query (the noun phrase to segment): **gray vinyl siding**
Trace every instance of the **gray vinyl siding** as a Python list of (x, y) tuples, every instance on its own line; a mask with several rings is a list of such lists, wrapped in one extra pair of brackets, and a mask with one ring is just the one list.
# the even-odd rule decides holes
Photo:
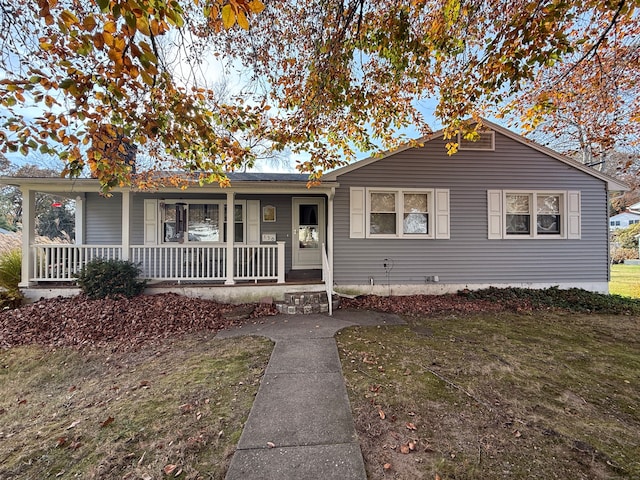
[(115, 193), (110, 197), (104, 197), (96, 193), (86, 193), (85, 206), (86, 211), (85, 220), (85, 243), (89, 245), (93, 244), (110, 245), (120, 245), (122, 238), (122, 195), (119, 193)]
[[(337, 285), (367, 285), (373, 277), (375, 284), (386, 284), (387, 278), (383, 263), (388, 258), (393, 265), (388, 279), (391, 284), (425, 284), (427, 276), (438, 275), (440, 283), (525, 283), (606, 282), (608, 278), (608, 251), (607, 190), (604, 182), (514, 140), (496, 133), (494, 151), (461, 151), (452, 156), (447, 156), (443, 140), (429, 141), (424, 147), (404, 151), (339, 176), (334, 205), (335, 224), (334, 237), (334, 279)], [(370, 187), (441, 188), (450, 190), (450, 239), (349, 239), (349, 190), (351, 186)], [(576, 240), (545, 238), (488, 240), (487, 193), (489, 189), (557, 190), (581, 192), (581, 238)]]

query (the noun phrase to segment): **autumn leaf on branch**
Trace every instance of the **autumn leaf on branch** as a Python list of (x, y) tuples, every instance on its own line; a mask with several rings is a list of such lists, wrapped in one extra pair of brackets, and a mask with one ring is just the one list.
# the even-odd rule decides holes
[[(28, 0), (6, 0), (0, 7), (0, 153), (17, 152), (28, 155), (35, 150), (61, 158), (66, 176), (90, 174), (99, 180), (105, 191), (131, 184), (150, 189), (156, 181), (228, 184), (224, 173), (254, 165), (259, 157), (254, 146), (262, 143), (271, 151), (289, 150), (303, 156), (296, 168), (309, 174), (311, 183), (320, 181), (324, 172), (354, 160), (359, 151), (376, 152), (409, 142), (402, 132), (410, 126), (425, 136), (433, 128), (419, 106), (422, 100), (435, 100), (435, 116), (443, 126), (449, 154), (456, 153), (458, 133), (470, 139), (477, 135), (482, 116), (498, 112), (508, 104), (524, 117), (524, 126), (542, 126), (542, 119), (565, 110), (579, 112), (579, 106), (606, 105), (605, 117), (591, 133), (604, 150), (611, 147), (604, 140), (613, 133), (638, 139), (637, 90), (630, 85), (639, 68), (631, 39), (638, 37), (638, 0), (567, 2), (563, 0), (427, 0), (423, 1), (369, 0), (272, 0), (219, 0), (142, 2), (39, 0), (36, 9)], [(205, 66), (217, 59), (218, 70), (242, 69), (244, 79), (231, 96), (215, 90)], [(610, 95), (597, 100), (602, 88), (574, 88), (597, 83), (614, 86)], [(158, 171), (178, 171), (184, 175), (158, 180)], [(34, 120), (23, 108), (35, 106), (40, 112)], [(142, 160), (133, 172), (131, 148)], [(575, 115), (580, 124), (595, 119)]]

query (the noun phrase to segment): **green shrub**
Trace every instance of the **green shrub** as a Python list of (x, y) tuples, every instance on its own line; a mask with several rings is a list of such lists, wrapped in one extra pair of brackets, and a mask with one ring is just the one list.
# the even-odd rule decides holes
[(457, 293), (465, 298), (486, 300), (507, 305), (517, 306), (527, 303), (533, 307), (539, 309), (556, 308), (574, 312), (588, 313), (592, 312), (604, 314), (619, 314), (636, 315), (640, 314), (640, 300), (628, 298), (617, 295), (610, 295), (591, 292), (579, 288), (561, 289), (554, 287), (543, 289), (503, 288), (490, 287), (486, 289), (471, 291), (461, 291)]
[(12, 292), (18, 292), (18, 286), (21, 280), (22, 258), (21, 249), (13, 249), (0, 255), (0, 288)]
[(113, 298), (122, 296), (130, 298), (140, 294), (145, 289), (146, 281), (137, 280), (141, 270), (132, 262), (121, 260), (111, 260), (97, 259), (87, 263), (78, 274), (78, 283), (83, 292), (90, 298), (95, 299), (108, 297)]
[(636, 223), (638, 224), (633, 224), (623, 229), (617, 230), (613, 235), (613, 243), (617, 244), (623, 248), (637, 249), (638, 245), (638, 240), (636, 237), (640, 232), (640, 223)]
[(616, 264), (624, 263), (625, 260), (630, 259), (638, 259), (638, 248), (613, 248), (611, 251), (611, 263)]

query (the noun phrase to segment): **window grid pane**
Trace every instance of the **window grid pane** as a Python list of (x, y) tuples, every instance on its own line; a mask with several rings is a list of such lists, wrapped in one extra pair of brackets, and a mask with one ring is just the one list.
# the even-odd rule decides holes
[(219, 209), (217, 204), (189, 204), (188, 227), (188, 241), (192, 241), (215, 242), (219, 241)]
[(370, 218), (370, 234), (379, 234), (396, 235), (396, 213), (371, 213)]
[(527, 194), (507, 194), (506, 197), (507, 208), (506, 209), (507, 214), (530, 214), (530, 196)]
[(561, 220), (560, 209), (561, 199), (560, 195), (555, 194), (549, 195), (541, 194), (543, 195), (537, 195), (537, 215), (536, 219), (537, 229), (537, 234), (542, 235), (561, 235)]
[(374, 193), (371, 193), (371, 212), (386, 212), (388, 213), (396, 211), (396, 194), (393, 192), (378, 192)]
[(531, 217), (530, 202), (531, 196), (528, 194), (506, 194), (506, 231), (507, 235), (531, 235)]
[(423, 234), (421, 235), (428, 234), (428, 194), (411, 193), (403, 195), (403, 208), (404, 212), (403, 225), (403, 233), (408, 235)]

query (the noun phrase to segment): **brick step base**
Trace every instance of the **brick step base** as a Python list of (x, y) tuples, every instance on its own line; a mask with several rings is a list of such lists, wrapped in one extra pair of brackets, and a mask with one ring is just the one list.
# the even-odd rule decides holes
[[(279, 312), (285, 314), (303, 314), (326, 313), (329, 311), (328, 297), (326, 292), (296, 292), (294, 293), (285, 293), (284, 298), (284, 302), (276, 302), (275, 305)], [(339, 297), (334, 296), (332, 300), (333, 304), (333, 309), (337, 309), (339, 305)]]

